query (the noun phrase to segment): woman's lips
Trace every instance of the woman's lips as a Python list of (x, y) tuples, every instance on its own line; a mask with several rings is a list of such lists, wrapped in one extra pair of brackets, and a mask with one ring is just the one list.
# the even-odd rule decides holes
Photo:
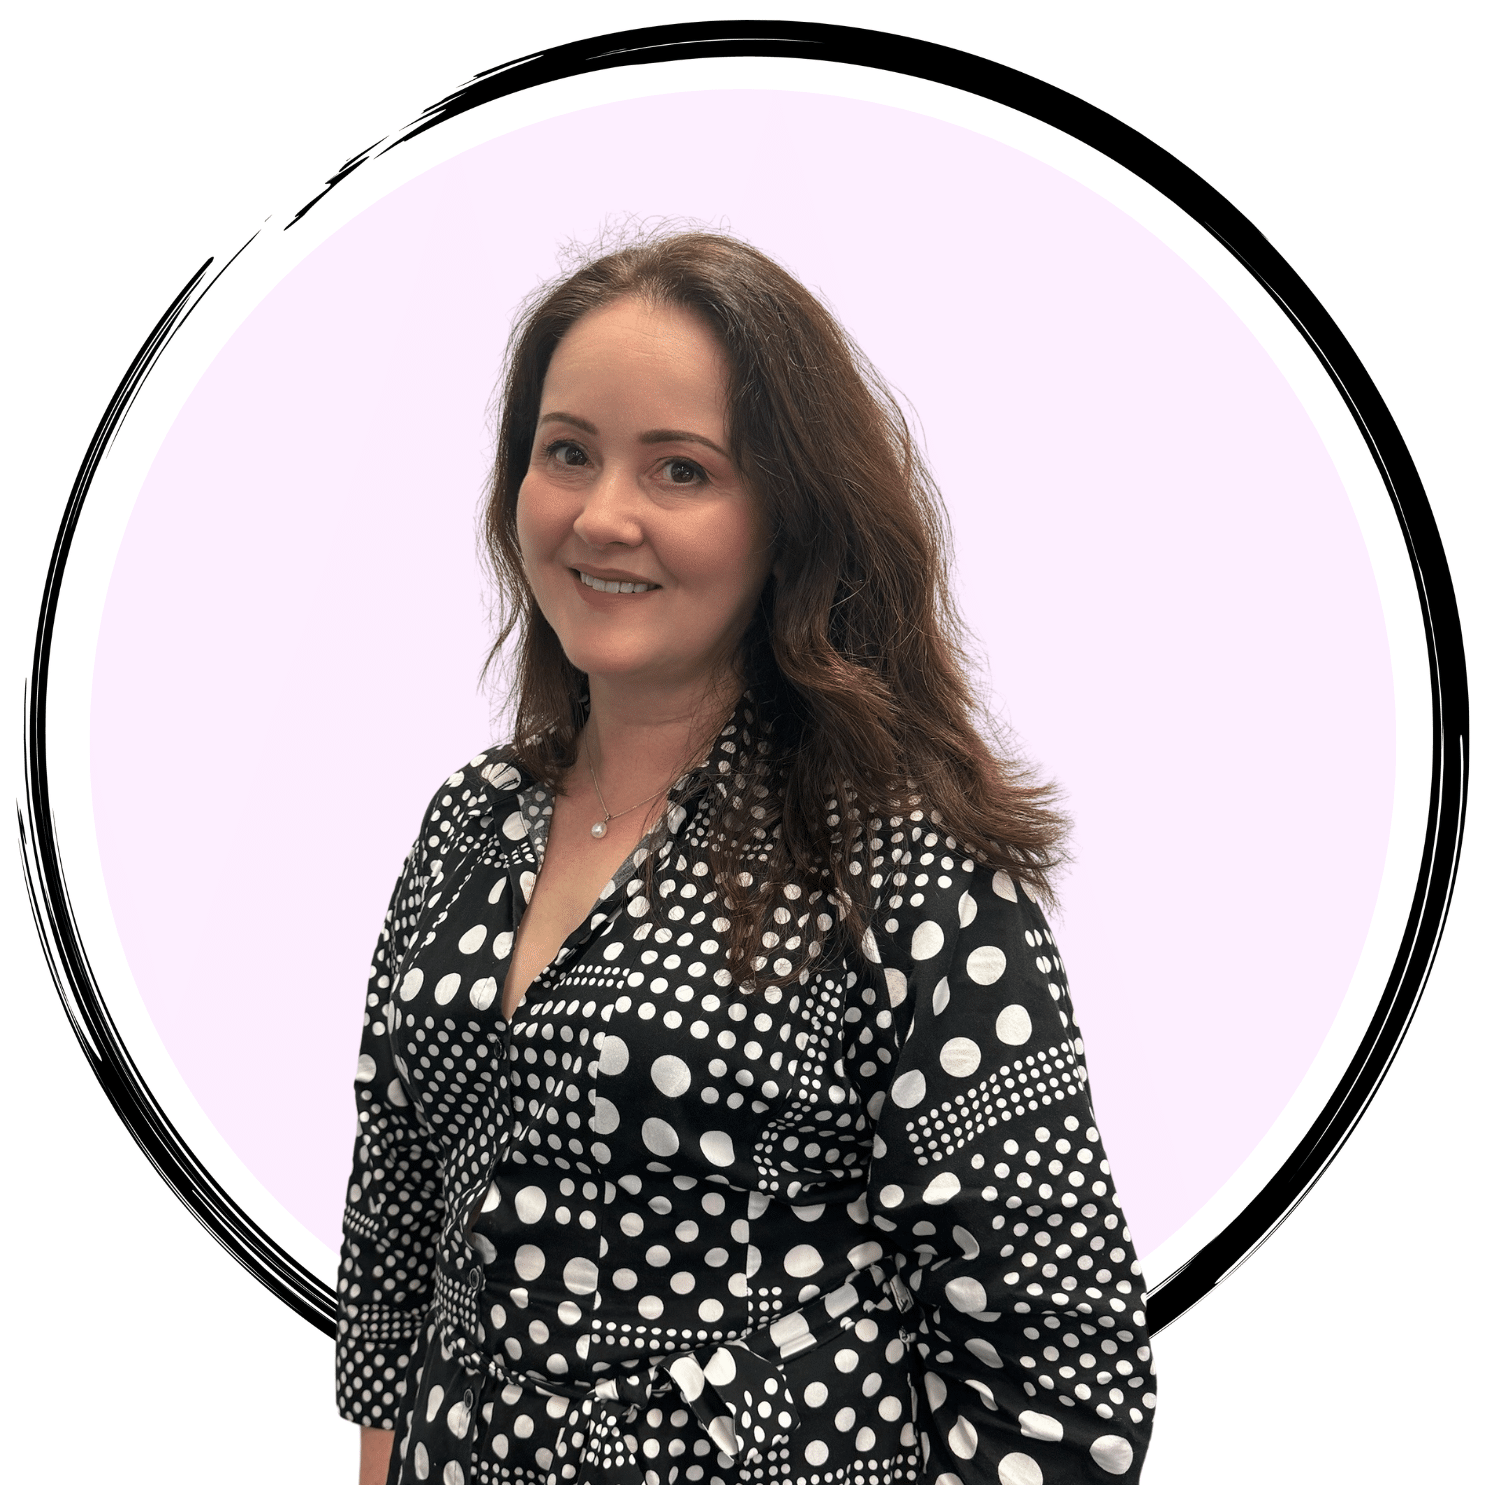
[(572, 569), (581, 586), (592, 592), (620, 595), (637, 596), (658, 590), (659, 585), (648, 583), (638, 579), (604, 579), (593, 576), (576, 569)]

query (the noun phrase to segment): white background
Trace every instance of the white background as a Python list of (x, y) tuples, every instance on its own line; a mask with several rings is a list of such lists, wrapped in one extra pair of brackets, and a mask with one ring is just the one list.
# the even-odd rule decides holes
[[(3, 745), (13, 797), (20, 794), (20, 702), (44, 565), (78, 460), (117, 380), (164, 307), (206, 256), (232, 250), (267, 215), (307, 198), (330, 171), (483, 69), (548, 45), (625, 26), (715, 16), (830, 20), (903, 32), (982, 53), (1082, 96), (1152, 137), (1230, 197), (1286, 255), (1341, 325), (1383, 391), (1421, 468), (1452, 562), (1468, 638), (1479, 649), (1485, 555), (1477, 457), (1480, 422), (1480, 43), (1466, 4), (1168, 3), (955, 4), (675, 4), (574, 0), (549, 17), (501, 5), (260, 0), (252, 8), (155, 3), (37, 7), (10, 19), (4, 83), (7, 201), (0, 595), (10, 709)], [(232, 1482), (353, 1480), (353, 1430), (332, 1413), (329, 1344), (235, 1267), (152, 1172), (95, 1085), (50, 989), (11, 851), (0, 869), (0, 926), (11, 949), (4, 1062), (7, 1477)], [(1450, 927), (1415, 1026), (1369, 1115), (1300, 1212), (1234, 1278), (1160, 1336), (1161, 1410), (1146, 1480), (1153, 1485), (1453, 1480), (1478, 1471), (1480, 1287), (1474, 1184), (1482, 887), (1476, 852), (1467, 851)], [(1303, 830), (1291, 829), (1279, 801), (1274, 839), (1260, 861), (1276, 911), (1304, 911)]]

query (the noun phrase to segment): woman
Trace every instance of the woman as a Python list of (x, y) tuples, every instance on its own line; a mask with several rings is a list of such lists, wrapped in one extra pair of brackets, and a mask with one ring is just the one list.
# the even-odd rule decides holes
[(729, 237), (687, 232), (592, 261), (534, 303), (513, 334), (485, 531), (518, 633), (515, 744), (472, 759), (437, 791), (393, 896), (372, 971), (358, 1088), (361, 1127), (347, 1205), (339, 1353), (341, 1411), (364, 1426), (362, 1481), (491, 1480), (754, 1481), (1029, 1485), (1138, 1475), (1154, 1404), (1139, 1273), (1099, 1143), (1060, 959), (1039, 906), (1062, 831), (1044, 790), (987, 748), (976, 730), (947, 593), (934, 491), (892, 398), (818, 301), (768, 258)]

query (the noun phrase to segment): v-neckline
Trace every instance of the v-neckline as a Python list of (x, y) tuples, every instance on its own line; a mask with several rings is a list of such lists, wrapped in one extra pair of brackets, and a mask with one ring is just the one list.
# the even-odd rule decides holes
[[(683, 787), (688, 787), (694, 775), (694, 770), (676, 781), (667, 795), (666, 805), (653, 825), (626, 856), (552, 957), (530, 980), (510, 1015), (501, 1017), (508, 1029), (513, 1026), (533, 992), (541, 988), (553, 971), (566, 966), (573, 956), (564, 957), (569, 949), (576, 951), (587, 939), (612, 921), (613, 914), (606, 915), (604, 924), (595, 925), (594, 921), (606, 904), (620, 898), (624, 887), (634, 876), (647, 857), (636, 861), (642, 850), (658, 851), (666, 841), (656, 839), (663, 827), (666, 840), (675, 834), (670, 821), (670, 811), (676, 806), (670, 796)], [(515, 863), (507, 871), (512, 904), (512, 945), (507, 967), (514, 961), (521, 925), (530, 903), (520, 886), (520, 865)], [(539, 813), (536, 818), (541, 822), (540, 837), (532, 841), (532, 852), (536, 859), (534, 878), (538, 879), (545, 862), (546, 841), (551, 815)], [(538, 793), (547, 793), (541, 786), (533, 784), (517, 791), (517, 799), (524, 819)], [(502, 1013), (504, 985), (502, 981)]]
[[(677, 834), (680, 824), (671, 825), (671, 812), (677, 807), (676, 793), (690, 790), (699, 774), (731, 773), (752, 743), (752, 695), (745, 690), (713, 739), (705, 761), (680, 776), (667, 791), (665, 803), (653, 826), (645, 833), (606, 882), (607, 897), (602, 890), (573, 930), (566, 936), (551, 959), (530, 980), (509, 1017), (503, 1015), (504, 980), (501, 985), (501, 1019), (508, 1033), (534, 991), (544, 987), (553, 970), (571, 963), (571, 956), (563, 960), (564, 951), (577, 948), (576, 938), (594, 932), (593, 920), (605, 903), (619, 898), (645, 858), (636, 860), (642, 850), (658, 851)], [(535, 858), (534, 878), (538, 878), (544, 866), (550, 826), (555, 803), (551, 790), (533, 780), (519, 764), (512, 763), (520, 779), (514, 790), (521, 819), (526, 822), (531, 855)], [(520, 888), (520, 866), (513, 864), (507, 873), (512, 906), (512, 944), (509, 963), (514, 960), (515, 944), (529, 901)], [(550, 800), (549, 810), (539, 807)]]

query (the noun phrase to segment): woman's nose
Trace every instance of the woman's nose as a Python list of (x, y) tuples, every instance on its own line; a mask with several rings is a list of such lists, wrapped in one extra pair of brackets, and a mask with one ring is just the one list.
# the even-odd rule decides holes
[(588, 488), (582, 509), (574, 522), (574, 530), (581, 539), (593, 548), (616, 544), (636, 546), (643, 542), (643, 529), (639, 517), (640, 496), (630, 476), (623, 470), (610, 467), (603, 470)]

